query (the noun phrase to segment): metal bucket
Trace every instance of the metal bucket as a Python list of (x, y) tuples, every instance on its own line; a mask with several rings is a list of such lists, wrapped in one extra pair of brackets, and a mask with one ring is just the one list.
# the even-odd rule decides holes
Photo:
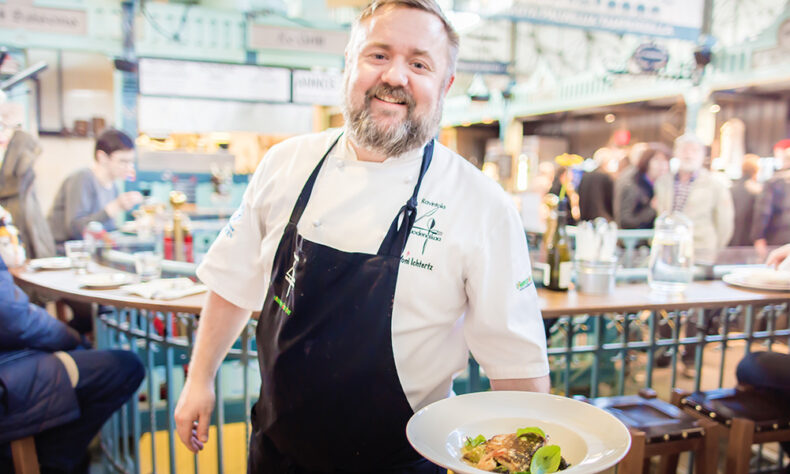
[(576, 287), (578, 292), (586, 294), (605, 295), (613, 292), (615, 283), (615, 276), (617, 261), (594, 261), (576, 260)]

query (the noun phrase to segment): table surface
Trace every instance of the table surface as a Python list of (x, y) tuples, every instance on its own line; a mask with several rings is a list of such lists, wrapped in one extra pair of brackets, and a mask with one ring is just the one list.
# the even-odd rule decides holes
[[(121, 288), (101, 289), (91, 289), (79, 287), (77, 274), (72, 270), (46, 270), (34, 271), (23, 267), (10, 270), (19, 286), (34, 289), (49, 296), (57, 298), (67, 298), (83, 302), (94, 303), (112, 306), (167, 312), (199, 313), (203, 305), (206, 293), (191, 295), (182, 298), (170, 300), (162, 300), (145, 298), (130, 294)], [(120, 271), (108, 267), (96, 266), (94, 273), (111, 273)]]
[[(614, 292), (607, 295), (590, 295), (579, 293), (573, 290), (562, 292), (539, 288), (537, 292), (543, 317), (548, 318), (574, 314), (597, 314), (611, 312), (627, 312), (645, 310), (703, 308), (755, 304), (775, 304), (790, 301), (790, 292), (764, 291), (735, 287), (718, 280), (692, 282), (684, 293), (679, 295), (662, 295), (651, 292), (647, 284), (624, 284), (615, 286)], [(171, 311), (198, 314), (202, 308), (206, 294), (198, 294), (172, 300), (149, 299), (131, 295), (119, 288), (105, 289), (94, 289), (80, 288), (74, 270), (32, 271), (24, 267), (11, 270), (19, 286), (35, 289), (53, 297), (65, 298), (114, 306), (160, 311)], [(113, 269), (99, 266), (96, 272), (118, 272)]]

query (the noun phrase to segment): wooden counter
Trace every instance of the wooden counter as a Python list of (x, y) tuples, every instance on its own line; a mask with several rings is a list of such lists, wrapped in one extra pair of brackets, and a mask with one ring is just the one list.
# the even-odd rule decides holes
[[(697, 281), (691, 283), (683, 295), (669, 297), (652, 293), (647, 284), (629, 284), (617, 285), (613, 293), (608, 295), (585, 295), (572, 290), (565, 292), (552, 291), (544, 288), (537, 289), (543, 318), (549, 318), (577, 314), (596, 314), (612, 312), (633, 312), (643, 310), (709, 308), (747, 304), (776, 304), (790, 301), (790, 292), (760, 291), (734, 287), (720, 281)], [(130, 295), (121, 289), (87, 289), (78, 287), (77, 276), (73, 270), (47, 271), (32, 271), (22, 268), (11, 271), (19, 286), (34, 289), (55, 298), (65, 298), (114, 306), (160, 311), (169, 311), (198, 314), (202, 308), (206, 293), (199, 294), (173, 300), (155, 300)], [(100, 267), (98, 271), (118, 271)]]
[(732, 286), (719, 280), (692, 282), (682, 295), (667, 296), (653, 293), (647, 284), (628, 284), (616, 285), (613, 293), (608, 295), (585, 295), (572, 290), (566, 292), (554, 291), (543, 288), (537, 289), (543, 317), (548, 318), (574, 314), (597, 314), (611, 312), (633, 312), (643, 310), (706, 308), (710, 308), (748, 304), (775, 304), (790, 301), (790, 292), (768, 291), (753, 290)]
[[(59, 270), (31, 271), (26, 268), (18, 268), (10, 270), (17, 284), (24, 289), (32, 289), (45, 295), (55, 298), (66, 298), (83, 302), (96, 303), (104, 305), (167, 312), (177, 312), (198, 314), (202, 308), (206, 293), (192, 295), (182, 298), (170, 300), (161, 300), (144, 298), (129, 294), (120, 288), (104, 289), (94, 289), (80, 288), (74, 270)], [(105, 267), (98, 267), (95, 273), (119, 271)]]

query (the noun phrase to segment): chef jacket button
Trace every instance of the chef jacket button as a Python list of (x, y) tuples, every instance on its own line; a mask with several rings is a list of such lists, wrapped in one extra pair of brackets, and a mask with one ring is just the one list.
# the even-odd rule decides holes
[(341, 159), (340, 158), (337, 162), (337, 165), (338, 169), (343, 169), (345, 165), (345, 162)]
[(412, 181), (412, 177), (411, 176), (407, 176), (404, 180), (404, 183), (408, 184)]
[(321, 221), (317, 219), (313, 221), (313, 226), (315, 227), (319, 227), (321, 225)]

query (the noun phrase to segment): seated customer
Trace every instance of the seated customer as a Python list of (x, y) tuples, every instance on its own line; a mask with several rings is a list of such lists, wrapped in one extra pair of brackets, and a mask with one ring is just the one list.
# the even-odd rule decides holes
[(10, 449), (10, 441), (34, 435), (37, 453), (42, 473), (87, 473), (90, 461), (87, 451), (88, 445), (111, 415), (134, 394), (145, 375), (143, 365), (134, 353), (124, 350), (88, 350), (81, 348), (81, 341), (77, 332), (51, 316), (43, 309), (30, 303), (27, 297), (14, 283), (4, 261), (0, 258), (0, 473), (13, 472)]
[(89, 222), (96, 221), (101, 222), (106, 230), (116, 230), (114, 218), (122, 212), (129, 210), (142, 201), (142, 195), (136, 191), (120, 193), (114, 181), (134, 175), (134, 144), (131, 138), (120, 131), (111, 129), (103, 132), (97, 139), (94, 154), (94, 163), (92, 167), (78, 170), (67, 177), (61, 186), (55, 198), (53, 207), (48, 218), (56, 243), (61, 245), (64, 241), (81, 239), (83, 231)]

